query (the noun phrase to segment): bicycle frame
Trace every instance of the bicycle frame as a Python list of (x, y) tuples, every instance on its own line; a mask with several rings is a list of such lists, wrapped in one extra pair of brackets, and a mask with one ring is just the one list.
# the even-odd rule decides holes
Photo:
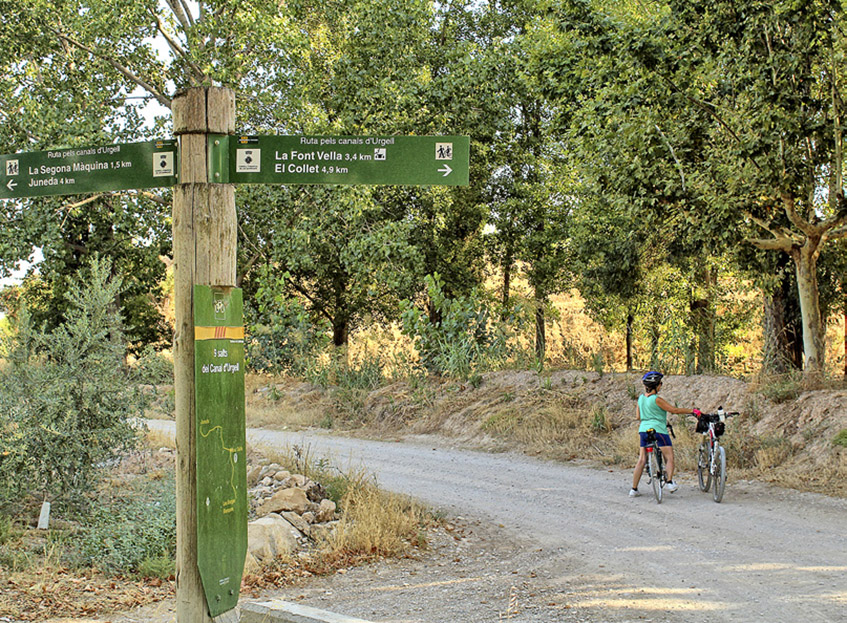
[[(647, 445), (644, 448), (646, 452), (646, 457), (645, 466), (648, 477), (648, 484), (652, 484), (657, 503), (661, 503), (663, 496), (663, 489), (667, 481), (662, 450), (658, 443), (654, 429), (648, 429)], [(657, 474), (654, 474), (651, 460), (651, 456), (655, 456)], [(669, 427), (669, 431), (672, 435), (672, 428)]]
[(709, 468), (710, 474), (714, 476), (715, 470), (715, 459), (716, 449), (720, 446), (718, 437), (715, 433), (715, 423), (710, 421), (707, 434), (708, 439), (703, 441), (708, 441), (709, 463), (710, 463)]
[[(737, 412), (727, 413), (721, 407), (716, 414), (699, 414), (699, 418), (705, 418), (708, 425), (706, 431), (702, 433), (704, 438), (700, 446), (697, 467), (699, 484), (701, 491), (708, 492), (714, 480), (713, 497), (715, 502), (720, 502), (724, 492), (726, 480), (726, 454), (719, 440), (720, 435), (717, 429), (718, 423), (723, 423), (727, 417), (737, 415)], [(704, 459), (707, 459), (708, 465), (706, 465)]]

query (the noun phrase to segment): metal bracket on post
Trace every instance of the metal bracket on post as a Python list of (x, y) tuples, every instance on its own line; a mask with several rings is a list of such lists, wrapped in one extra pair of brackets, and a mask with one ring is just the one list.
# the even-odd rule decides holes
[(229, 144), (230, 136), (221, 134), (211, 134), (207, 136), (208, 144), (207, 152), (208, 156), (208, 165), (209, 183), (229, 183)]

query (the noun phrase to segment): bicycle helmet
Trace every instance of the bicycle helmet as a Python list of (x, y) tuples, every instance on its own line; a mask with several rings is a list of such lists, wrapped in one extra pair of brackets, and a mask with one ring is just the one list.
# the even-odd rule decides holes
[(650, 390), (657, 388), (659, 384), (661, 384), (663, 378), (663, 374), (659, 372), (655, 371), (651, 371), (642, 376), (642, 382), (647, 389)]

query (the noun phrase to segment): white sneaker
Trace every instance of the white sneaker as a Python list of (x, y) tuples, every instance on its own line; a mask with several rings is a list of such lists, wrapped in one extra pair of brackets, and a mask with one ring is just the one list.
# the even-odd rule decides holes
[(629, 493), (629, 497), (637, 497), (641, 495), (639, 491), (636, 489), (631, 489)]
[(672, 493), (676, 491), (679, 487), (675, 482), (671, 481), (671, 482), (667, 483), (666, 488)]

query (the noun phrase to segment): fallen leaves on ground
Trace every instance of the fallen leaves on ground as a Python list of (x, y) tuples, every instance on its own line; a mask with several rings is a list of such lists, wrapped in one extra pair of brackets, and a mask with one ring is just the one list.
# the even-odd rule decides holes
[(174, 594), (176, 583), (155, 578), (147, 579), (113, 578), (95, 571), (77, 572), (62, 567), (43, 569), (30, 573), (13, 572), (4, 580), (0, 580), (0, 616), (7, 616), (16, 620), (36, 622), (58, 617), (89, 617), (111, 612), (130, 609), (142, 605), (162, 600)]

